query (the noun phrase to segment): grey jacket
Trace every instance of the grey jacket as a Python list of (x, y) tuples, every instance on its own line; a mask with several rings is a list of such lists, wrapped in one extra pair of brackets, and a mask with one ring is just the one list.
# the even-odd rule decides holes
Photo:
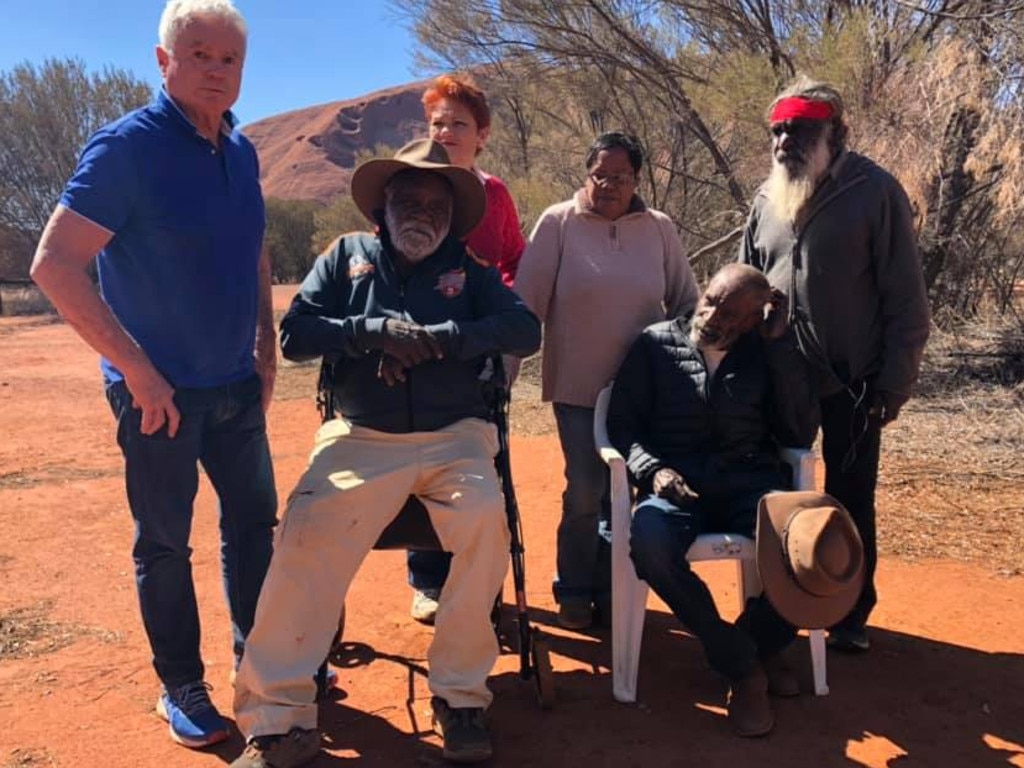
[(788, 294), (792, 321), (801, 349), (816, 369), (819, 396), (827, 396), (864, 379), (875, 379), (875, 387), (892, 395), (901, 403), (910, 397), (917, 378), (923, 351), (929, 332), (929, 309), (909, 201), (898, 181), (869, 159), (853, 152), (842, 152), (794, 225), (774, 217), (762, 189), (755, 198), (738, 259), (764, 271), (773, 285)]

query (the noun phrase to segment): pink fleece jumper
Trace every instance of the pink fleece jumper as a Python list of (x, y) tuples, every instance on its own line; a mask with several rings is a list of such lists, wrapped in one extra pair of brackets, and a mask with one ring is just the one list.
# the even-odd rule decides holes
[(582, 189), (571, 199), (551, 206), (540, 216), (521, 260), (514, 288), (545, 325), (542, 367), (542, 400), (594, 408), (598, 392), (614, 377), (632, 342), (647, 325), (691, 312), (697, 302), (698, 288), (675, 226), (666, 214), (647, 207), (635, 197), (631, 211), (612, 222), (586, 209)]

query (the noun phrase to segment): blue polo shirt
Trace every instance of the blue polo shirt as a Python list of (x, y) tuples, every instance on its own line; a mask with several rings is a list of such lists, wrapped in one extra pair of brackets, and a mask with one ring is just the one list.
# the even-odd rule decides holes
[[(234, 127), (234, 115), (226, 114), (219, 149), (203, 137), (162, 89), (154, 102), (100, 129), (88, 142), (59, 203), (112, 233), (112, 239), (97, 257), (101, 294), (117, 318), (174, 387), (211, 387), (242, 380), (254, 372), (254, 346), (258, 301), (258, 264), (266, 222), (255, 147)], [(124, 377), (106, 358), (101, 365), (107, 381), (118, 381)]]

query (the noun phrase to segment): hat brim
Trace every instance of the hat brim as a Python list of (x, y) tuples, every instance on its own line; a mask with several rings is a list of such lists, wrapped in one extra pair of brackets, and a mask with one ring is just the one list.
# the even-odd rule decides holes
[(371, 221), (375, 221), (375, 212), (384, 208), (385, 202), (384, 189), (389, 179), (400, 171), (414, 169), (439, 173), (447, 179), (453, 188), (453, 209), (450, 233), (459, 239), (465, 237), (478, 225), (483, 216), (486, 205), (486, 196), (483, 184), (477, 176), (470, 171), (456, 166), (432, 163), (424, 161), (415, 164), (393, 159), (380, 158), (367, 161), (356, 168), (350, 182), (351, 195), (359, 210)]
[(864, 579), (863, 566), (857, 575), (831, 595), (824, 597), (811, 594), (801, 588), (787, 569), (782, 532), (789, 518), (796, 509), (827, 506), (842, 506), (831, 497), (814, 491), (768, 493), (759, 501), (756, 536), (756, 561), (764, 592), (773, 608), (787, 621), (798, 628), (811, 629), (824, 629), (834, 626), (847, 616), (853, 608), (862, 590)]

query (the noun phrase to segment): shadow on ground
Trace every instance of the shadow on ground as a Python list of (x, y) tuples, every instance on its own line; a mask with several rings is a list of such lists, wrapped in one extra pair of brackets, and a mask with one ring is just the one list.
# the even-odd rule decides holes
[[(508, 671), (490, 679), (496, 698), (490, 712), (497, 747), (493, 765), (562, 765), (564, 755), (580, 766), (890, 766), (967, 767), (1024, 765), (1024, 657), (1013, 654), (993, 654), (882, 629), (872, 629), (872, 652), (862, 656), (829, 655), (830, 696), (775, 700), (776, 728), (767, 739), (745, 740), (731, 735), (724, 718), (725, 684), (706, 665), (699, 646), (670, 615), (649, 610), (644, 640), (637, 705), (623, 705), (611, 699), (609, 632), (600, 629), (585, 634), (548, 632), (557, 667), (575, 666), (576, 670), (556, 672), (557, 704), (546, 713), (537, 705), (533, 684)], [(412, 700), (416, 676), (425, 674), (423, 661), (376, 654), (372, 648), (353, 642), (344, 656), (348, 665), (386, 662), (405, 665), (409, 671), (409, 698), (394, 705), (407, 708), (409, 734), (368, 713), (360, 713), (335, 703), (323, 706), (323, 727), (332, 743), (384, 764), (415, 759), (421, 765), (441, 764), (438, 747), (423, 740), (431, 726)], [(791, 651), (806, 691), (811, 689), (810, 655), (804, 638)], [(552, 628), (553, 614), (537, 610), (532, 617), (542, 628)], [(512, 634), (502, 653), (514, 653), (515, 628), (506, 615), (505, 627)]]

